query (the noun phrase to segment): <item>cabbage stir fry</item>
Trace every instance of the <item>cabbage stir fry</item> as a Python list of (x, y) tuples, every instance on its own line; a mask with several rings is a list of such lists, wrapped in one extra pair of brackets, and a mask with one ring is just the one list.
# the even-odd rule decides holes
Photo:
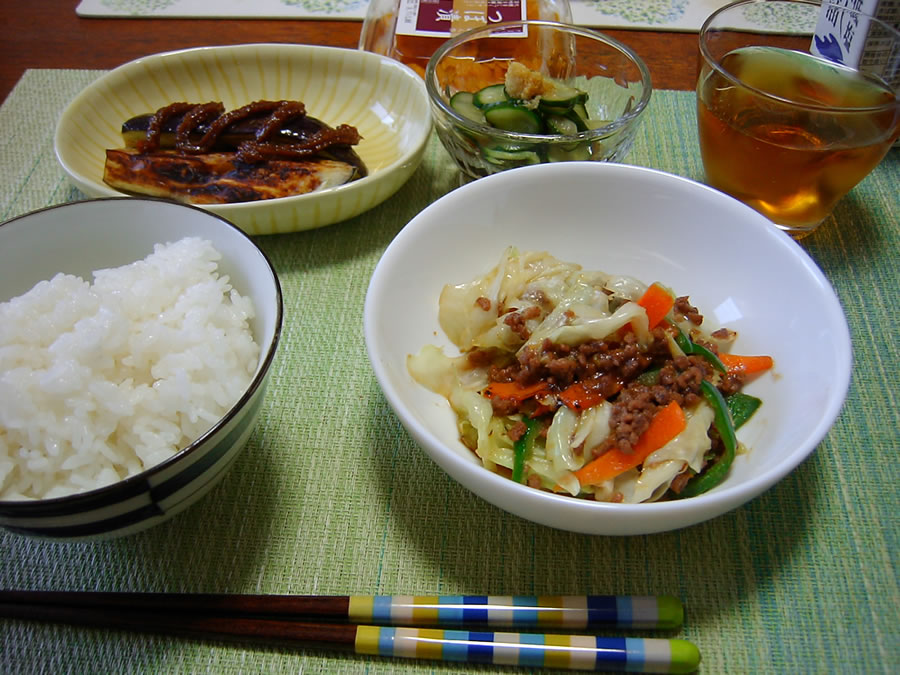
[(771, 356), (737, 356), (727, 352), (737, 335), (726, 327), (708, 333), (702, 328), (703, 317), (686, 296), (679, 297), (657, 282), (649, 286), (632, 278), (585, 270), (543, 252), (524, 252), (509, 247), (493, 270), (467, 283), (446, 286), (440, 295), (439, 316), (441, 328), (462, 353), (449, 356), (433, 344), (408, 357), (408, 371), (417, 382), (446, 398), (457, 415), (460, 438), (489, 469), (535, 488), (600, 501), (635, 503), (694, 496), (713, 488), (724, 479), (739, 448), (734, 431), (758, 409), (761, 400), (740, 391), (747, 380), (773, 367)]

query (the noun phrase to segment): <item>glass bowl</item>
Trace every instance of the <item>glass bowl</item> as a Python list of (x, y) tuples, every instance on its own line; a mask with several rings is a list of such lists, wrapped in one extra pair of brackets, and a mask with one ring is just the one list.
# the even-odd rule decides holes
[[(638, 126), (652, 94), (650, 74), (640, 57), (625, 45), (596, 31), (558, 22), (538, 21), (518, 21), (493, 24), (460, 34), (444, 43), (429, 60), (425, 80), (438, 137), (468, 180), (524, 165), (564, 161), (622, 161), (632, 146)], [(540, 122), (526, 131), (497, 128), (485, 120), (488, 107), (518, 102), (518, 91), (510, 95), (507, 87), (495, 88), (494, 92), (506, 92), (506, 101), (495, 98), (476, 111), (459, 104), (469, 96), (460, 92), (474, 93), (505, 82), (506, 74), (513, 60), (551, 80), (559, 92), (577, 91), (578, 124), (562, 133), (558, 124), (551, 124), (549, 115), (571, 119), (572, 99), (545, 97), (531, 100)]]

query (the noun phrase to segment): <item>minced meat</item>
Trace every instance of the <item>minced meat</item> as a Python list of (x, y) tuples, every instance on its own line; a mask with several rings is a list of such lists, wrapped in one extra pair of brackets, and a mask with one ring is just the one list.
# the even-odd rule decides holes
[(677, 316), (681, 316), (685, 318), (698, 327), (702, 322), (704, 317), (700, 313), (697, 308), (690, 304), (688, 296), (681, 296), (675, 299), (674, 309)]
[(536, 306), (532, 306), (520, 311), (516, 310), (508, 312), (504, 317), (504, 323), (523, 340), (527, 340), (530, 336), (530, 332), (526, 325), (526, 321), (539, 317), (542, 313), (540, 308)]
[[(612, 404), (610, 423), (611, 432), (606, 442), (591, 450), (596, 457), (614, 447), (627, 454), (647, 428), (658, 410), (674, 400), (683, 408), (695, 407), (702, 398), (700, 386), (703, 379), (713, 375), (712, 366), (704, 357), (695, 355), (672, 358), (664, 327), (653, 330), (653, 340), (648, 347), (640, 347), (633, 333), (628, 333), (620, 340), (593, 340), (574, 347), (545, 340), (539, 347), (525, 347), (513, 363), (492, 365), (489, 369), (489, 380), (496, 382), (515, 382), (525, 387), (541, 381), (548, 383), (551, 392), (560, 392), (577, 382), (604, 395)], [(535, 400), (522, 401), (495, 397), (490, 400), (495, 414), (499, 416), (534, 412)], [(725, 395), (741, 388), (743, 377), (732, 375), (724, 375), (720, 387)], [(637, 379), (643, 372), (658, 369), (658, 375), (652, 384)]]
[(489, 374), (490, 381), (507, 382), (516, 382), (524, 386), (540, 381), (547, 381), (551, 386), (561, 390), (575, 382), (594, 379), (602, 375), (611, 375), (624, 382), (631, 380), (649, 367), (655, 360), (668, 356), (668, 348), (660, 330), (649, 349), (642, 349), (630, 333), (621, 341), (593, 340), (574, 347), (545, 340), (539, 347), (527, 347), (521, 351), (516, 362), (506, 366), (491, 368)]
[(636, 381), (629, 383), (618, 395), (613, 402), (610, 420), (611, 433), (606, 442), (593, 450), (596, 457), (614, 447), (625, 453), (631, 452), (638, 439), (647, 429), (659, 409), (674, 401), (684, 408), (689, 408), (698, 404), (702, 396), (700, 386), (705, 374), (710, 374), (710, 366), (706, 360), (697, 356), (684, 356), (667, 362), (660, 370), (657, 383), (649, 385)]

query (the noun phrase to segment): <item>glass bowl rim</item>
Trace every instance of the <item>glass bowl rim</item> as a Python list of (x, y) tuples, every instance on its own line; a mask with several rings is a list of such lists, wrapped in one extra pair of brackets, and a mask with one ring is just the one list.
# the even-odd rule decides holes
[[(601, 140), (613, 135), (636, 120), (648, 106), (653, 90), (650, 72), (645, 63), (637, 53), (625, 44), (599, 31), (561, 22), (541, 20), (519, 20), (487, 24), (459, 34), (444, 42), (432, 55), (426, 67), (425, 80), (426, 89), (431, 103), (455, 123), (468, 131), (496, 137), (510, 142), (553, 143), (569, 143), (588, 140)], [(478, 123), (459, 114), (444, 99), (434, 82), (436, 64), (449, 52), (460, 45), (501, 29), (517, 26), (542, 27), (555, 29), (604, 43), (621, 53), (638, 68), (642, 90), (638, 103), (630, 110), (604, 126), (570, 135), (517, 133)]]

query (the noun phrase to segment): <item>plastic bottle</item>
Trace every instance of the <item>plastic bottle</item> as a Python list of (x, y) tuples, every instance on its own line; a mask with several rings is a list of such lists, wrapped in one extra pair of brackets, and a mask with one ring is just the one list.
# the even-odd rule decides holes
[(487, 23), (525, 19), (536, 19), (572, 23), (572, 15), (569, 0), (371, 0), (363, 25), (359, 43), (360, 49), (388, 56), (408, 65), (423, 76), (429, 59), (439, 45), (452, 36)]

